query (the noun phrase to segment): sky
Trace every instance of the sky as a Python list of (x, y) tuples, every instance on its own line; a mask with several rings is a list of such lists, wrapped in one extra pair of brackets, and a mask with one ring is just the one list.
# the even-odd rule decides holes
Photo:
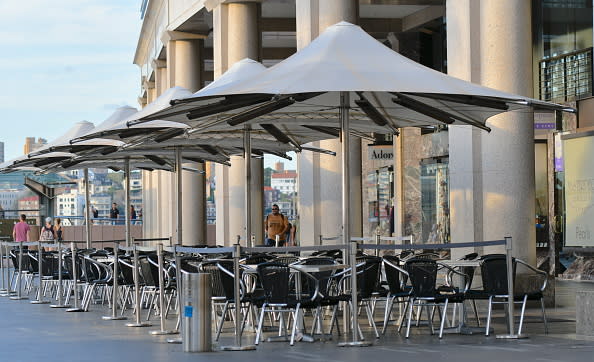
[[(141, 90), (140, 71), (133, 61), (141, 26), (140, 11), (141, 0), (0, 0), (0, 67), (3, 71), (0, 89), (0, 142), (5, 142), (5, 161), (22, 155), (25, 137), (41, 137), (51, 141), (63, 134), (78, 121), (87, 120), (97, 125), (110, 116), (116, 108), (127, 105), (139, 108), (137, 100)], [(265, 167), (272, 167), (277, 157), (265, 155)], [(295, 169), (295, 161), (281, 160), (287, 169)]]
[(140, 93), (140, 69), (132, 63), (141, 25), (139, 0), (28, 0), (24, 1), (0, 0), (0, 67), (3, 71), (0, 89), (0, 141), (5, 143), (5, 161), (22, 155), (25, 137), (41, 137), (50, 141), (66, 132), (75, 122), (85, 120), (98, 124), (108, 117), (116, 108), (125, 105), (138, 107), (137, 98)]

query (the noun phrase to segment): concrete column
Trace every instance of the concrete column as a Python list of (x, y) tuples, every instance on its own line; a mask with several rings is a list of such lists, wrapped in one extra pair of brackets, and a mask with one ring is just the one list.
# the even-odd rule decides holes
[[(167, 65), (169, 87), (178, 86), (184, 87), (194, 92), (202, 88), (203, 57), (203, 39), (178, 39), (167, 41)], [(206, 244), (206, 190), (205, 175), (187, 171), (182, 171), (182, 193), (183, 197), (182, 208), (182, 239), (184, 245)], [(195, 162), (187, 162), (182, 166), (205, 171), (204, 164)], [(170, 215), (173, 215), (172, 230), (176, 230), (176, 207), (174, 206)], [(177, 196), (175, 187), (171, 187), (171, 193), (173, 201)], [(174, 180), (171, 185), (176, 185)]]
[[(483, 190), (482, 185), (481, 134), (485, 131), (469, 126), (449, 126), (449, 133), (450, 218), (451, 243), (478, 241), (483, 240), (482, 203)], [(480, 2), (469, 0), (448, 0), (446, 4), (447, 30), (447, 44), (448, 74), (475, 83), (480, 83), (480, 45), (479, 16)], [(484, 253), (482, 249), (462, 248), (452, 250), (452, 258), (455, 259), (472, 252)]]
[[(311, 245), (317, 243), (320, 234), (326, 237), (336, 236), (342, 234), (342, 221), (341, 217), (342, 197), (340, 188), (341, 182), (341, 149), (339, 140), (334, 139), (319, 142), (314, 145), (337, 152), (336, 156), (301, 154), (298, 159), (299, 176), (299, 188), (300, 240), (302, 245)], [(357, 24), (359, 15), (357, 0), (296, 0), (296, 7), (297, 45), (299, 50), (306, 46), (329, 26), (342, 21), (346, 21)], [(350, 228), (352, 236), (360, 236), (362, 232), (361, 169), (361, 139), (351, 138), (350, 170), (351, 176), (351, 223)]]
[[(491, 118), (489, 125), (492, 129), (491, 134), (482, 133), (483, 212), (483, 232), (485, 240), (500, 239), (508, 235), (513, 238), (513, 255), (535, 264), (535, 229), (534, 225), (535, 195), (533, 129), (533, 114), (526, 112), (513, 112)], [(485, 0), (481, 2), (480, 15), (480, 67), (481, 83), (490, 87), (527, 96), (532, 96), (531, 11), (531, 1), (499, 0)]]
[[(261, 31), (259, 25), (261, 6), (258, 2), (247, 2), (221, 4), (213, 10), (213, 27), (214, 60), (215, 80), (236, 62), (247, 57), (256, 60), (261, 60)], [(229, 245), (235, 242), (237, 235), (244, 235), (245, 206), (244, 193), (245, 178), (244, 173), (244, 161), (242, 157), (234, 156), (231, 160), (231, 167), (217, 165), (215, 169), (217, 184), (215, 194), (216, 204), (217, 244)], [(251, 217), (252, 221), (251, 229), (256, 237), (256, 244), (262, 243), (263, 233), (264, 196), (263, 191), (263, 159), (251, 159), (252, 185), (251, 189), (252, 197)]]

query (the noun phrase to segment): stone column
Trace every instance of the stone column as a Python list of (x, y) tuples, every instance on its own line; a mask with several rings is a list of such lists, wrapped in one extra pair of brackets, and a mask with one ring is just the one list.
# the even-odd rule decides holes
[[(482, 151), (483, 197), (483, 233), (486, 240), (501, 239), (507, 235), (513, 238), (513, 255), (535, 265), (535, 230), (534, 221), (535, 199), (533, 114), (526, 112), (510, 112), (490, 119), (488, 124), (492, 129), (491, 134), (481, 133)], [(480, 6), (480, 73), (481, 83), (486, 86), (526, 96), (532, 96), (532, 74), (531, 1), (499, 0), (483, 0)], [(490, 247), (484, 252), (491, 252)]]
[[(261, 33), (259, 22), (261, 11), (261, 5), (257, 2), (244, 2), (219, 4), (213, 11), (214, 74), (215, 80), (237, 61), (247, 58), (261, 61)], [(232, 156), (231, 161), (231, 167), (216, 165), (216, 189), (215, 194), (216, 204), (217, 244), (229, 245), (235, 243), (237, 235), (245, 236), (245, 211), (244, 189), (245, 181), (243, 156)], [(251, 188), (251, 229), (256, 238), (256, 244), (262, 243), (263, 233), (264, 202), (263, 185), (263, 159), (251, 159), (251, 166), (252, 183)]]
[[(471, 126), (450, 126), (448, 131), (449, 139), (450, 212), (451, 243), (479, 241), (483, 240), (482, 223), (483, 209), (482, 205), (483, 199), (481, 145), (483, 131)], [(448, 0), (446, 4), (447, 30), (447, 44), (448, 74), (475, 83), (480, 83), (480, 43), (479, 16), (480, 2), (469, 0)], [(452, 250), (452, 258), (456, 259), (468, 253), (475, 252), (483, 254), (482, 248), (461, 248)]]
[[(199, 90), (203, 85), (202, 77), (203, 67), (203, 39), (187, 39), (187, 34), (174, 32), (167, 32), (164, 36), (167, 46), (167, 66), (169, 87), (180, 86), (188, 89), (193, 92)], [(205, 175), (187, 171), (182, 171), (182, 236), (183, 245), (206, 244), (206, 190)], [(183, 166), (204, 171), (204, 164), (195, 162), (184, 162)], [(173, 202), (171, 215), (174, 216), (172, 223), (172, 231), (177, 229), (177, 218), (175, 202)], [(176, 199), (175, 181), (171, 181), (172, 201)]]
[[(337, 156), (300, 154), (298, 160), (299, 166), (299, 191), (300, 237), (301, 245), (311, 245), (317, 243), (320, 235), (327, 237), (339, 236), (342, 232), (342, 223), (341, 212), (342, 208), (341, 181), (341, 145), (339, 140), (335, 139), (317, 142), (313, 145), (335, 151)], [(357, 24), (359, 15), (359, 5), (357, 0), (296, 0), (296, 9), (297, 43), (298, 50), (306, 46), (329, 26), (342, 21), (346, 21)], [(351, 138), (350, 168), (351, 186), (351, 223), (350, 227), (352, 236), (360, 236), (362, 232), (361, 169), (361, 143), (359, 138)]]

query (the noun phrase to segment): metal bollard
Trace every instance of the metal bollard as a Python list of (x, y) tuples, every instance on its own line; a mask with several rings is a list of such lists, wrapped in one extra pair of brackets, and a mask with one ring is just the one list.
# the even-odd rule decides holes
[(0, 288), (0, 296), (5, 295), (6, 295), (9, 290), (6, 286), (6, 280), (4, 270), (5, 272), (4, 263), (4, 244), (0, 242), (0, 272), (2, 280), (2, 288)]
[(61, 241), (57, 241), (58, 249), (58, 286), (57, 290), (58, 302), (59, 303), (50, 305), (51, 308), (68, 308), (71, 306), (67, 304), (63, 304), (63, 288), (62, 281), (63, 283), (62, 276), (62, 264), (63, 260), (62, 249), (62, 245)]
[(23, 264), (22, 258), (23, 248), (22, 241), (19, 245), (18, 269), (17, 288), (17, 295), (15, 296), (11, 296), (10, 299), (13, 300), (17, 300), (28, 299), (28, 297), (22, 295), (22, 262)]
[[(376, 246), (379, 246), (381, 242), (381, 238), (380, 231), (378, 228), (376, 235), (375, 236), (375, 242)], [(378, 257), (379, 257), (379, 248), (375, 250), (375, 256)]]
[[(181, 258), (180, 254), (177, 249), (177, 245), (173, 245), (173, 249), (175, 261), (176, 279), (177, 303), (177, 313), (178, 313), (176, 326), (175, 329), (178, 333), (181, 329), (180, 326), (182, 322), (182, 304), (181, 297), (182, 283), (181, 274), (182, 276), (181, 267)], [(175, 344), (182, 344), (182, 340), (181, 336), (176, 338), (168, 339), (166, 343)]]
[(206, 273), (189, 273), (183, 275), (184, 280), (182, 292), (183, 308), (182, 339), (183, 348), (184, 352), (208, 352), (212, 350), (211, 326), (211, 293), (210, 274)]
[(112, 316), (103, 316), (102, 319), (105, 320), (124, 320), (128, 318), (124, 316), (118, 316), (117, 313), (118, 296), (118, 292), (119, 284), (118, 286), (119, 268), (118, 270), (119, 264), (119, 242), (115, 241), (114, 244), (114, 253), (113, 272), (112, 295)]
[(141, 300), (140, 287), (139, 262), (139, 258), (138, 253), (137, 244), (135, 244), (133, 249), (134, 267), (133, 273), (134, 277), (135, 291), (135, 314), (136, 320), (132, 323), (127, 323), (126, 326), (131, 327), (147, 327), (152, 325), (149, 323), (145, 323), (141, 322), (141, 317), (140, 319), (141, 311)]
[(43, 299), (42, 288), (43, 290), (43, 259), (42, 246), (41, 241), (38, 241), (38, 280), (39, 286), (38, 288), (37, 299), (30, 302), (32, 304), (49, 304), (49, 301)]
[(166, 330), (165, 327), (165, 314), (164, 291), (164, 278), (163, 274), (164, 270), (163, 253), (163, 244), (157, 244), (157, 251), (159, 274), (158, 278), (159, 286), (159, 296), (158, 300), (159, 302), (160, 326), (160, 330), (151, 331), (150, 334), (155, 335), (161, 335), (176, 334), (178, 331)]
[(71, 244), (72, 266), (73, 273), (72, 278), (73, 287), (74, 291), (74, 304), (73, 308), (66, 309), (66, 312), (83, 312), (84, 310), (79, 307), (79, 303), (78, 278), (78, 274), (76, 262), (77, 254), (77, 250), (76, 245), (73, 241)]

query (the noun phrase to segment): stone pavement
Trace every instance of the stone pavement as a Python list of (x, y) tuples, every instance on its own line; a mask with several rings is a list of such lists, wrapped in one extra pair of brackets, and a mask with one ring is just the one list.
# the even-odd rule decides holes
[[(42, 361), (46, 362), (91, 361), (237, 361), (247, 362), (286, 361), (394, 361), (400, 359), (419, 361), (479, 361), (483, 362), (496, 361), (580, 361), (594, 361), (594, 338), (575, 337), (575, 303), (571, 301), (576, 289), (594, 289), (594, 283), (580, 282), (557, 282), (558, 307), (547, 310), (550, 321), (550, 334), (545, 336), (542, 324), (537, 317), (539, 313), (538, 309), (529, 310), (525, 331), (530, 338), (519, 340), (503, 340), (482, 335), (445, 335), (443, 339), (429, 335), (427, 327), (414, 328), (409, 340), (396, 333), (395, 327), (390, 328), (384, 337), (376, 340), (367, 325), (362, 323), (367, 340), (373, 341), (373, 346), (362, 348), (339, 348), (336, 341), (309, 343), (300, 342), (291, 347), (286, 343), (261, 343), (256, 351), (234, 352), (184, 353), (181, 345), (166, 344), (167, 336), (151, 336), (147, 332), (158, 328), (158, 320), (152, 320), (153, 327), (141, 328), (125, 327), (125, 321), (103, 321), (100, 316), (110, 314), (106, 307), (92, 305), (89, 313), (67, 313), (63, 310), (50, 308), (46, 305), (32, 305), (27, 301), (14, 301), (4, 297), (0, 298), (0, 313), (3, 325), (0, 331), (0, 361)], [(495, 333), (505, 333), (503, 312), (495, 312)], [(221, 345), (232, 344), (233, 338), (228, 328), (221, 341)], [(169, 327), (173, 327), (174, 319), (173, 315), (168, 321)], [(248, 333), (249, 343), (253, 342), (253, 333)]]

